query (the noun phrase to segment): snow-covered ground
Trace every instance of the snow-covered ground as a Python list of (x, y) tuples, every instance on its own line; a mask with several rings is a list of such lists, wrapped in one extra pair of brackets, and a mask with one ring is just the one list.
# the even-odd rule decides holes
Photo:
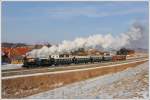
[(4, 64), (6, 65), (1, 65), (1, 70), (14, 69), (16, 69), (21, 68), (23, 64)]
[(148, 98), (148, 66), (149, 66), (148, 62), (145, 63), (140, 65), (134, 68), (129, 68), (121, 72), (116, 73), (114, 74), (110, 74), (94, 78), (79, 82), (78, 82), (71, 84), (58, 88), (41, 93), (37, 94), (27, 97), (25, 98), (58, 98), (56, 99), (64, 98), (68, 98), (66, 99), (73, 98), (78, 98), (78, 99), (82, 98), (86, 99), (87, 98), (100, 99), (110, 98), (108, 99), (115, 98)]

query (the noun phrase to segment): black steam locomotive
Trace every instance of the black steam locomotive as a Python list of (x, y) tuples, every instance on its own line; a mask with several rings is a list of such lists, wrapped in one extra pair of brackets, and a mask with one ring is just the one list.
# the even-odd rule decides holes
[(85, 63), (83, 64), (90, 63), (98, 62), (109, 61), (113, 61), (126, 60), (126, 55), (132, 50), (129, 50), (125, 48), (121, 48), (121, 49), (117, 51), (117, 55), (110, 56), (110, 54), (109, 53), (102, 56), (83, 56), (65, 57), (56, 58), (49, 56), (49, 58), (30, 58), (24, 57), (24, 60), (23, 67), (31, 67), (46, 66), (54, 66), (63, 65), (76, 64), (80, 64)]

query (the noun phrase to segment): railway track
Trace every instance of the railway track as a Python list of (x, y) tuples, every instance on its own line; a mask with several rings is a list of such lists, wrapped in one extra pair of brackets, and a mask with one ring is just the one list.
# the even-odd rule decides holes
[(123, 62), (119, 64), (113, 64), (102, 66), (98, 66), (86, 68), (77, 69), (65, 70), (59, 71), (49, 72), (45, 72), (35, 73), (23, 75), (25, 74), (22, 75), (20, 75), (8, 76), (2, 77), (2, 80), (13, 79), (18, 78), (20, 78), (27, 77), (25, 78), (30, 77), (39, 76), (39, 77), (44, 75), (48, 75), (59, 74), (66, 73), (70, 72), (68, 73), (73, 72), (78, 72), (82, 71), (95, 70), (101, 68), (110, 68), (118, 66), (121, 66), (119, 67), (124, 66), (130, 64), (140, 63), (148, 61), (148, 59), (142, 59), (144, 60), (139, 60), (128, 62)]
[(143, 60), (148, 58), (144, 57), (141, 57), (143, 58), (129, 59), (124, 61), (110, 62), (95, 63), (91, 64), (84, 64), (76, 65), (64, 66), (60, 67), (59, 65), (59, 67), (57, 66), (53, 67), (41, 68), (34, 69), (36, 68), (28, 69), (12, 70), (8, 70), (2, 71), (2, 77), (14, 76), (19, 75), (26, 75), (30, 74), (43, 73), (52, 72), (61, 71), (72, 70), (83, 69), (88, 68), (92, 68), (106, 66), (117, 64), (128, 63), (135, 61), (138, 61)]

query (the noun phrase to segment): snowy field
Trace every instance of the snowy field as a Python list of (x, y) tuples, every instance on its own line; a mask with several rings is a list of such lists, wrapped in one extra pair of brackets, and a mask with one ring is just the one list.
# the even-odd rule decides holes
[(80, 98), (88, 99), (92, 98), (93, 99), (106, 99), (117, 98), (121, 99), (132, 98), (148, 98), (148, 66), (149, 66), (148, 62), (145, 63), (140, 65), (134, 68), (129, 68), (121, 72), (116, 73), (114, 74), (110, 74), (98, 77), (83, 81), (67, 85), (63, 87), (58, 88), (41, 93), (37, 94), (27, 97), (25, 98), (42, 98), (47, 99), (54, 98), (58, 99), (63, 98), (70, 99), (72, 98), (77, 99), (75, 98), (82, 99)]
[(14, 69), (23, 68), (21, 66), (24, 64), (7, 64), (5, 65), (1, 65), (1, 70)]

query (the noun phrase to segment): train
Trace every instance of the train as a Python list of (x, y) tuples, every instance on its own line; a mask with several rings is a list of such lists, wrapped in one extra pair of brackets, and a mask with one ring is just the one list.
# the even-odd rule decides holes
[(78, 64), (83, 64), (92, 63), (96, 63), (94, 62), (100, 63), (106, 61), (104, 62), (115, 61), (126, 60), (126, 55), (117, 55), (111, 56), (106, 55), (104, 56), (77, 56), (69, 57), (57, 58), (53, 58), (50, 56), (47, 58), (30, 58), (24, 57), (23, 62), (23, 67), (30, 68), (30, 67), (34, 67), (49, 66), (56, 66), (63, 65)]

